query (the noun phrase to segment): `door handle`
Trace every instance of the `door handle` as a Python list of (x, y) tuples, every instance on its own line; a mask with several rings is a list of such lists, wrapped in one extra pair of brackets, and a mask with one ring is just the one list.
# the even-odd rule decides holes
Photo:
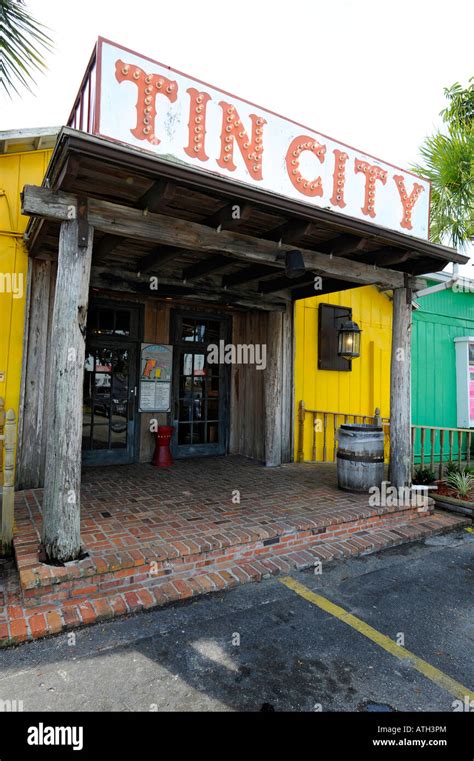
[(133, 387), (135, 388), (130, 389), (130, 393), (129, 395), (130, 397), (128, 401), (128, 418), (131, 422), (134, 418), (135, 406), (135, 402), (137, 390), (137, 386)]

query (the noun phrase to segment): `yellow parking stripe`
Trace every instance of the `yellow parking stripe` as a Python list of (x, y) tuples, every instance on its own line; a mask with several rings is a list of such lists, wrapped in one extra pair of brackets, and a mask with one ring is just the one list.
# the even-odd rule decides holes
[(403, 647), (398, 645), (392, 640), (357, 617), (351, 614), (343, 608), (333, 603), (326, 598), (312, 591), (292, 577), (284, 577), (279, 580), (287, 587), (306, 600), (317, 606), (324, 611), (350, 626), (388, 652), (412, 667), (457, 698), (462, 700), (466, 697), (470, 700), (474, 700), (474, 692), (470, 690), (438, 669)]

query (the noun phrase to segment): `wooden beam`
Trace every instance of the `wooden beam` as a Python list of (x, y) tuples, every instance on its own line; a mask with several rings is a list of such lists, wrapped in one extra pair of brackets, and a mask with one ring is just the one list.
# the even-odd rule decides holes
[(194, 299), (241, 306), (250, 309), (255, 309), (264, 311), (285, 309), (286, 305), (290, 302), (290, 298), (283, 296), (276, 298), (261, 296), (248, 291), (230, 290), (224, 290), (220, 287), (194, 283), (183, 284), (182, 280), (166, 277), (158, 277), (158, 288), (151, 288), (150, 280), (139, 277), (133, 272), (125, 270), (111, 270), (105, 267), (92, 266), (91, 277), (91, 287), (138, 293), (158, 297), (164, 297), (170, 295), (188, 295)]
[(155, 213), (167, 208), (170, 203), (174, 200), (176, 193), (176, 186), (164, 178), (160, 178), (143, 196), (141, 196), (138, 202), (139, 207)]
[[(239, 207), (240, 215), (235, 217), (236, 204), (228, 204), (217, 212), (201, 221), (201, 224), (218, 228), (231, 229), (238, 226), (241, 221), (249, 218), (251, 209), (249, 204)], [(138, 272), (146, 272), (159, 269), (165, 263), (171, 259), (177, 254), (183, 253), (182, 249), (171, 247), (162, 246), (155, 249), (153, 253), (141, 259), (139, 263)], [(199, 276), (187, 274), (183, 273), (183, 277), (186, 279)], [(157, 212), (159, 208), (150, 208), (150, 211)]]
[(242, 269), (230, 274), (223, 276), (222, 282), (224, 287), (228, 287), (245, 283), (258, 279), (265, 276), (276, 274), (282, 270), (278, 269), (278, 268), (266, 265), (260, 265), (256, 264)]
[(399, 264), (403, 263), (409, 259), (411, 255), (411, 251), (404, 251), (401, 249), (395, 249), (388, 247), (385, 249), (377, 249), (376, 251), (370, 252), (374, 262), (378, 266)]
[(291, 295), (294, 300), (298, 300), (312, 297), (322, 295), (326, 293), (338, 292), (359, 287), (362, 287), (360, 283), (349, 281), (345, 281), (325, 278), (321, 289), (315, 290), (314, 283), (291, 289)]
[(282, 313), (271, 312), (268, 316), (267, 335), (267, 364), (264, 373), (264, 403), (265, 425), (265, 466), (270, 467), (276, 467), (281, 465), (282, 459), (282, 411), (283, 355), (282, 348), (283, 328)]
[(105, 234), (103, 237), (94, 248), (93, 256), (95, 263), (102, 263), (117, 246), (124, 241), (124, 237), (111, 234)]
[(300, 277), (292, 279), (285, 276), (283, 276), (266, 281), (259, 282), (258, 287), (258, 291), (261, 293), (266, 294), (293, 288), (314, 282), (315, 277), (313, 273), (307, 272), (306, 274)]
[[(145, 211), (156, 212), (163, 211), (175, 196), (176, 188), (174, 185), (164, 178), (159, 178), (146, 193), (139, 198), (138, 202), (138, 206)], [(98, 263), (102, 263), (118, 245), (124, 241), (127, 237), (110, 234), (105, 235), (94, 252), (94, 261)]]
[[(53, 370), (51, 376), (51, 414), (48, 428), (42, 534), (43, 547), (48, 560), (64, 562), (76, 559), (81, 552), (80, 527), (80, 503), (83, 383), (87, 312), (93, 237), (93, 228), (75, 220), (62, 222), (59, 245), (58, 268), (53, 314), (51, 338), (52, 344)], [(86, 246), (81, 245), (80, 233), (86, 237)]]
[(70, 191), (73, 185), (79, 171), (79, 158), (73, 154), (70, 154), (66, 160), (56, 181), (58, 186), (64, 191)]
[(242, 221), (248, 220), (251, 214), (251, 206), (248, 204), (237, 204), (236, 202), (227, 204), (213, 214), (207, 217), (201, 221), (201, 224), (211, 227), (229, 230), (237, 228)]
[(291, 220), (264, 234), (264, 237), (269, 240), (280, 241), (283, 243), (292, 243), (298, 240), (305, 235), (310, 233), (313, 226), (312, 223), (302, 220)]
[(390, 388), (390, 481), (396, 488), (411, 485), (411, 341), (412, 319), (412, 299), (411, 288), (396, 288), (393, 294), (393, 313)]
[(318, 244), (318, 249), (322, 252), (330, 254), (334, 256), (343, 256), (367, 251), (370, 247), (371, 243), (370, 239), (362, 238), (348, 234), (343, 234), (335, 238)]
[(153, 271), (157, 272), (164, 264), (183, 253), (181, 249), (174, 246), (157, 246), (148, 254), (140, 259), (137, 264), (137, 273), (144, 273)]
[[(218, 228), (232, 229), (233, 227), (237, 227), (240, 222), (248, 218), (250, 214), (251, 207), (247, 204), (240, 208), (240, 217), (234, 217), (236, 204), (228, 204), (213, 215), (202, 220), (201, 224)], [(144, 272), (158, 270), (165, 263), (171, 259), (177, 254), (183, 253), (182, 249), (171, 247), (162, 246), (155, 249), (153, 253), (141, 259), (139, 263), (138, 272)], [(199, 276), (182, 273), (185, 279)], [(158, 209), (154, 208), (150, 211), (158, 211)], [(202, 274), (206, 274), (203, 270)]]
[(195, 279), (210, 273), (224, 268), (233, 264), (232, 259), (227, 256), (220, 254), (207, 258), (198, 262), (183, 269), (182, 277), (184, 281)]
[[(104, 201), (89, 198), (89, 218), (95, 229), (122, 235), (132, 239), (145, 240), (197, 251), (225, 253), (246, 261), (284, 267), (284, 251), (292, 249), (288, 243), (277, 247), (270, 241), (229, 231), (218, 232), (201, 224), (157, 214), (144, 214), (139, 210)], [(394, 288), (403, 287), (405, 281), (403, 273), (384, 268), (380, 269), (354, 260), (346, 260), (342, 257), (331, 258), (316, 251), (301, 249), (307, 269), (329, 277), (345, 280), (349, 272), (352, 280), (361, 284), (376, 284)], [(76, 207), (76, 196), (26, 185), (23, 194), (23, 213), (61, 220), (70, 219)]]

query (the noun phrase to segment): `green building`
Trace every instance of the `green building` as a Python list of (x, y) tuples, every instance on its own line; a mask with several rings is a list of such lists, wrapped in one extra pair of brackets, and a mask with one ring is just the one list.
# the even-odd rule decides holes
[[(461, 459), (466, 460), (468, 450), (474, 454), (474, 437), (467, 431), (474, 428), (474, 280), (463, 278), (453, 281), (451, 273), (443, 273), (428, 276), (427, 286), (432, 290), (425, 295), (417, 295), (413, 317), (412, 356), (412, 424), (416, 426), (414, 444), (415, 463), (423, 461), (426, 468), (439, 460), (440, 447), (445, 454), (452, 451), (452, 459), (458, 459), (461, 449)], [(465, 429), (451, 431), (442, 429)], [(435, 292), (433, 286), (439, 288)]]

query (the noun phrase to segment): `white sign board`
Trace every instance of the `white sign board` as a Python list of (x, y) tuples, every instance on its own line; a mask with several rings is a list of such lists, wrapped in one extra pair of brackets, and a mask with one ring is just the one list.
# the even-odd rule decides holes
[(428, 239), (430, 188), (428, 181), (315, 131), (101, 38), (98, 44), (97, 81), (91, 90), (96, 98), (93, 133), (140, 148), (167, 159), (198, 168), (283, 196), (421, 238)]

